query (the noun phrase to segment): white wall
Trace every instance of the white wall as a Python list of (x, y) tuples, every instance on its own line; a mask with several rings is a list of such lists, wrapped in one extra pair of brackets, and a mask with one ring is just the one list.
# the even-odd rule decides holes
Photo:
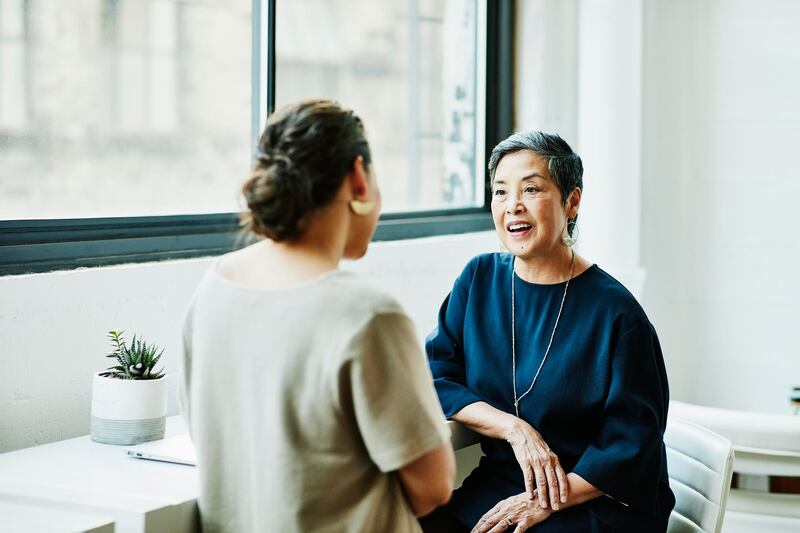
[(615, 276), (637, 295), (641, 294), (646, 273), (641, 264), (640, 243), (641, 45), (641, 0), (518, 0), (517, 5), (515, 76), (515, 131), (534, 129), (560, 134), (581, 156), (585, 166), (583, 195), (578, 224), (579, 236), (577, 247), (579, 252)]
[[(212, 259), (201, 259), (144, 264), (0, 278), (0, 423), (0, 453), (88, 433), (92, 373), (108, 367), (106, 331), (116, 328), (138, 333), (166, 348), (163, 358), (168, 374), (175, 375), (179, 359), (181, 318), (189, 298)], [(471, 234), (372, 244), (366, 257), (360, 261), (344, 263), (342, 267), (362, 272), (375, 284), (395, 295), (415, 321), (422, 337), (434, 327), (439, 305), (468, 259), (481, 252), (498, 250), (498, 243), (494, 231)], [(176, 380), (170, 380), (169, 413), (176, 414)]]
[(792, 204), (800, 189), (800, 171), (794, 154), (800, 141), (800, 2), (786, 0), (518, 0), (515, 129), (537, 128), (560, 133), (584, 158), (585, 170), (579, 251), (633, 287), (642, 287), (642, 303), (661, 336), (673, 398), (704, 404), (768, 412), (787, 412), (789, 387), (800, 384), (800, 349), (793, 335), (800, 313), (796, 308), (800, 285), (795, 264), (800, 263), (800, 211)]
[(789, 386), (800, 385), (800, 350), (796, 335), (800, 314), (797, 303), (800, 292), (800, 211), (795, 204), (800, 192), (800, 173), (797, 156), (800, 139), (800, 2), (789, 0), (682, 0), (672, 1), (646, 0), (644, 14), (642, 233), (643, 262), (648, 273), (644, 302), (660, 333), (668, 359), (673, 396), (696, 403), (760, 411), (787, 412)]

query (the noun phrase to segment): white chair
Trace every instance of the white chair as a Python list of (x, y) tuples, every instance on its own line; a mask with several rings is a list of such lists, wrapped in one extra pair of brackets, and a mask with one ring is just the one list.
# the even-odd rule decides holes
[(722, 527), (728, 494), (730, 489), (734, 456), (733, 447), (729, 440), (695, 423), (670, 416), (664, 438), (667, 450), (667, 460), (670, 485), (675, 495), (676, 503), (669, 520), (668, 533), (719, 533)]
[[(740, 488), (732, 488), (728, 500), (724, 533), (796, 533), (800, 531), (800, 494), (788, 494), (767, 492), (768, 476), (800, 477), (800, 416), (749, 412), (696, 405), (672, 400), (669, 411), (672, 416), (698, 423), (731, 440), (735, 451), (734, 472), (740, 474)], [(764, 485), (756, 490), (741, 487), (743, 477)]]

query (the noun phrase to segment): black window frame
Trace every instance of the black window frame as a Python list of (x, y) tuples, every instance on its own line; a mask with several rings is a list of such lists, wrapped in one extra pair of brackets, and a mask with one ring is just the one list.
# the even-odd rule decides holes
[[(0, 276), (122, 264), (220, 255), (245, 243), (238, 221), (238, 213), (213, 214), (71, 219), (15, 220), (0, 220)], [(485, 149), (486, 162), (493, 146), (513, 131), (513, 78), (514, 0), (495, 0), (487, 3), (485, 105)], [(488, 174), (484, 169), (484, 190), (483, 205), (479, 207), (391, 213), (382, 214), (373, 241), (386, 241), (487, 230), (492, 228)], [(270, 113), (274, 108), (275, 66), (274, 49), (275, 21), (275, 0), (254, 0), (254, 25), (266, 24), (269, 54), (266, 76), (266, 104)], [(258, 43), (254, 42), (254, 79), (261, 79), (256, 73), (259, 66)], [(258, 82), (254, 81), (254, 102), (261, 94)], [(256, 135), (260, 126), (254, 117), (252, 126)], [(254, 28), (261, 34), (261, 26)], [(266, 8), (266, 13), (261, 13), (262, 6)]]

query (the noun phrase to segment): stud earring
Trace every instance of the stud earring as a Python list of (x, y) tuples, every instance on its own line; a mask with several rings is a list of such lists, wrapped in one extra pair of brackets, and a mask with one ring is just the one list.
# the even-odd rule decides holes
[(371, 201), (355, 200), (356, 199), (349, 201), (349, 206), (352, 212), (357, 215), (361, 216), (365, 216), (370, 214), (375, 208), (375, 202)]

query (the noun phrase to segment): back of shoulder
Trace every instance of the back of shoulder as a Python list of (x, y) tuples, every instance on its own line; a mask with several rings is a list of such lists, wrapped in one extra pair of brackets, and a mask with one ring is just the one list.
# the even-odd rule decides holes
[(362, 276), (349, 272), (342, 272), (331, 280), (328, 288), (330, 292), (326, 299), (342, 312), (346, 312), (356, 318), (360, 317), (366, 318), (380, 314), (404, 314), (404, 310), (396, 298), (384, 290), (375, 286)]

